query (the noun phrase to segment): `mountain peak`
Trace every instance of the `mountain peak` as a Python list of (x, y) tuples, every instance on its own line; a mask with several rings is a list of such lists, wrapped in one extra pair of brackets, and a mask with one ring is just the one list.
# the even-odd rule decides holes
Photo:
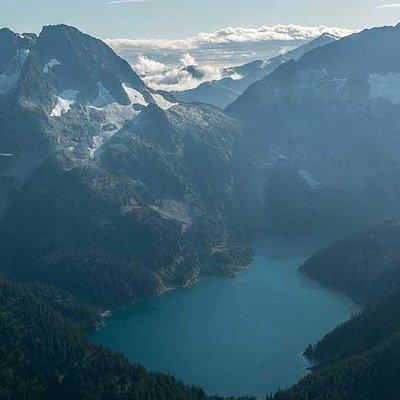
[(62, 24), (45, 26), (40, 34), (38, 39), (37, 52), (42, 68), (48, 79), (53, 82), (58, 91), (72, 90), (79, 91), (84, 99), (88, 101), (93, 101), (100, 95), (98, 87), (104, 86), (111, 98), (120, 104), (128, 104), (129, 100), (121, 85), (127, 84), (132, 88), (141, 92), (147, 91), (146, 86), (132, 69), (128, 63), (117, 55), (110, 47), (100, 40), (78, 30), (77, 28)]
[(47, 25), (43, 27), (42, 32), (54, 30), (60, 31), (71, 32), (75, 32), (80, 34), (84, 34), (77, 28), (66, 24), (50, 24), (52, 25)]
[(62, 24), (52, 25), (44, 26), (38, 38), (43, 41), (44, 40), (51, 42), (51, 41), (56, 42), (59, 46), (62, 41), (64, 45), (69, 44), (67, 43), (76, 45), (80, 42), (82, 43), (90, 41), (99, 43), (103, 43), (98, 39), (94, 38), (87, 34), (82, 32), (78, 29), (72, 26)]
[(321, 39), (331, 39), (335, 40), (339, 39), (339, 36), (337, 36), (333, 34), (326, 32), (325, 32), (320, 35), (320, 36), (316, 38), (316, 40)]
[(17, 34), (13, 32), (13, 31), (8, 28), (1, 28), (0, 31), (0, 39), (3, 40), (3, 39), (8, 37), (9, 38), (13, 38), (17, 36)]
[(7, 28), (2, 28), (0, 31), (0, 74), (12, 75), (18, 73), (27, 58), (28, 52), (35, 42), (32, 37), (26, 37), (23, 35), (17, 34)]

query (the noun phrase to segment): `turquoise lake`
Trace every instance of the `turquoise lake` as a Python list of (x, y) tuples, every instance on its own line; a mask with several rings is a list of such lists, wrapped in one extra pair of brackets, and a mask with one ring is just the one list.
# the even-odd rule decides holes
[(169, 373), (186, 383), (202, 386), (209, 394), (234, 395), (263, 395), (290, 386), (307, 373), (308, 362), (301, 356), (304, 349), (340, 323), (346, 320), (360, 309), (349, 298), (342, 294), (328, 290), (297, 272), (298, 265), (317, 248), (315, 244), (291, 244), (265, 240), (253, 246), (255, 256), (252, 267), (237, 274), (235, 278), (206, 278), (189, 288), (174, 291), (153, 299), (146, 300), (116, 311), (106, 321), (106, 326), (91, 336), (91, 340), (122, 352), (132, 361), (142, 364), (150, 370)]

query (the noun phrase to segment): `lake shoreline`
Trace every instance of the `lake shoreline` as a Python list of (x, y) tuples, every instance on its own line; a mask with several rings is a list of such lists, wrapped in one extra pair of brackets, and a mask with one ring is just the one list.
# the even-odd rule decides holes
[[(91, 340), (123, 353), (132, 361), (144, 365), (149, 371), (169, 373), (187, 384), (203, 387), (210, 394), (242, 396), (252, 394), (262, 394), (289, 387), (309, 372), (309, 361), (303, 354), (309, 344), (314, 343), (339, 324), (350, 318), (357, 306), (343, 293), (332, 292), (316, 282), (312, 285), (306, 282), (312, 279), (297, 271), (302, 262), (309, 254), (308, 250), (301, 259), (287, 243), (274, 248), (272, 242), (266, 242), (265, 246), (255, 248), (253, 261), (244, 268), (238, 269), (233, 277), (217, 275), (200, 276), (184, 287), (173, 288), (149, 299), (144, 299), (131, 305), (120, 308), (107, 317), (107, 324), (99, 331), (89, 336)], [(287, 245), (289, 253), (278, 255)], [(275, 254), (271, 259), (267, 254)]]
[(209, 278), (234, 279), (236, 275), (244, 271), (253, 267), (252, 263), (250, 263), (245, 266), (239, 267), (231, 272), (224, 274), (211, 274), (213, 273), (203, 275), (199, 274), (193, 275), (193, 277), (187, 280), (187, 281), (184, 285), (168, 286), (164, 286), (162, 289), (152, 296), (140, 298), (129, 303), (107, 309), (99, 309), (100, 322), (100, 326), (93, 330), (96, 332), (105, 326), (105, 320), (113, 315), (113, 312), (132, 306), (144, 301), (156, 298), (177, 290), (187, 289), (197, 284), (203, 280)]

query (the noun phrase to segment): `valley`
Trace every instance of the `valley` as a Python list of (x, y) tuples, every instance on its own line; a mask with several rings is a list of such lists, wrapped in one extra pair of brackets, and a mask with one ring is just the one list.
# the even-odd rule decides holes
[(105, 327), (88, 337), (94, 342), (122, 352), (132, 361), (138, 362), (153, 372), (167, 372), (180, 379), (186, 384), (200, 386), (209, 394), (232, 396), (254, 395), (258, 397), (284, 388), (288, 388), (307, 373), (306, 368), (310, 365), (302, 355), (307, 346), (322, 337), (332, 329), (358, 312), (360, 308), (342, 293), (330, 291), (296, 271), (302, 260), (321, 244), (315, 241), (286, 241), (275, 239), (263, 239), (253, 244), (254, 258), (251, 267), (239, 273), (233, 278), (205, 278), (191, 287), (179, 290), (114, 311), (105, 321)]
[[(299, 48), (268, 61), (243, 66), (232, 72), (249, 75), (223, 82), (210, 82), (195, 93), (170, 93), (149, 88), (130, 65), (101, 40), (65, 24), (45, 26), (39, 34), (0, 31), (0, 400), (212, 400), (241, 396), (265, 396), (269, 400), (392, 400), (400, 397), (400, 223), (400, 129), (398, 84), (400, 73), (400, 25), (368, 29), (341, 38), (323, 34)], [(105, 310), (113, 311), (102, 328)], [(308, 371), (303, 351), (314, 366)], [(281, 237), (280, 243), (260, 238)], [(215, 87), (222, 98), (213, 100)], [(228, 92), (220, 92), (221, 85), (228, 85)]]

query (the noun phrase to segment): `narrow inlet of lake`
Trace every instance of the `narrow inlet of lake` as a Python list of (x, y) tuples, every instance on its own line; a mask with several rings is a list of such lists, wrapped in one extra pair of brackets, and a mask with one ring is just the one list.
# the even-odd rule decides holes
[(190, 288), (174, 291), (159, 297), (143, 301), (116, 311), (106, 321), (106, 326), (90, 336), (93, 341), (124, 353), (131, 361), (140, 363), (152, 371), (169, 373), (186, 383), (201, 386), (210, 394), (233, 395), (263, 395), (292, 385), (306, 373), (307, 362), (302, 355), (304, 349), (360, 309), (345, 295), (328, 290), (297, 272), (298, 265), (317, 248), (315, 243), (297, 244), (266, 240), (255, 244), (253, 248), (255, 257), (251, 268), (237, 274), (235, 278), (206, 278)]

